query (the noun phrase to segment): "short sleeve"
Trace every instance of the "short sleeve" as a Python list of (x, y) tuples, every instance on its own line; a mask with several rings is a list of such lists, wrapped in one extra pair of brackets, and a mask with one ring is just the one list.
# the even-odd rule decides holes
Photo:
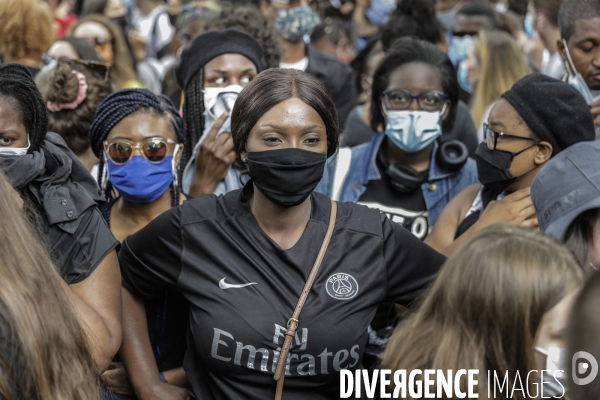
[(123, 242), (119, 256), (122, 276), (138, 295), (144, 298), (151, 298), (167, 290), (173, 291), (177, 289), (177, 281), (182, 269), (181, 256), (183, 247), (180, 224), (181, 206), (172, 209), (162, 214), (141, 230), (130, 236)]
[(77, 229), (72, 234), (63, 230), (57, 225), (51, 225), (47, 234), (47, 239), (49, 243), (51, 256), (58, 267), (61, 275), (67, 284), (73, 284), (81, 282), (91, 275), (109, 253), (119, 246), (119, 241), (115, 239), (97, 207), (91, 207), (84, 211), (79, 217)]
[(391, 221), (382, 213), (383, 235), (383, 256), (386, 264), (387, 280), (387, 288), (386, 301), (407, 305), (414, 301), (425, 289), (430, 282), (434, 279), (440, 268), (445, 261), (445, 257), (431, 248), (399, 224)]

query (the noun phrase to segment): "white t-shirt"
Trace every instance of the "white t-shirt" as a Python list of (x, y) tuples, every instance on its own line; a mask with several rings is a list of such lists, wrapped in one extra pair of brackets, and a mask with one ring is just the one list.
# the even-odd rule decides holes
[(147, 57), (156, 58), (159, 51), (172, 41), (175, 33), (175, 29), (171, 24), (166, 10), (166, 6), (159, 6), (146, 15), (142, 15), (138, 9), (134, 10), (133, 19), (134, 26), (147, 41)]
[(303, 71), (305, 71), (308, 65), (308, 57), (305, 57), (299, 61), (295, 63), (280, 63), (280, 68), (295, 69)]

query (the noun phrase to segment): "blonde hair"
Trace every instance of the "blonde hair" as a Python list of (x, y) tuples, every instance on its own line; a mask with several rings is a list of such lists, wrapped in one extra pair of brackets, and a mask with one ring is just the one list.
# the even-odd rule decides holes
[[(442, 267), (440, 273), (424, 297), (418, 311), (398, 326), (384, 353), (383, 368), (414, 370), (435, 369), (443, 370), (478, 369), (484, 377), (488, 371), (494, 371), (501, 377), (508, 371), (508, 386), (512, 388), (517, 370), (523, 378), (533, 367), (534, 340), (544, 314), (582, 283), (583, 273), (570, 252), (554, 238), (512, 225), (499, 224), (484, 229), (464, 244)], [(481, 384), (478, 388), (479, 395), (486, 399), (487, 387)], [(467, 388), (466, 379), (460, 385), (463, 390)]]
[(42, 245), (35, 237), (17, 206), (16, 196), (11, 195), (14, 191), (0, 172), (0, 282), (0, 336), (4, 344), (0, 344), (0, 398), (5, 399), (21, 398), (35, 400), (100, 400), (100, 386), (93, 359), (90, 354), (84, 334), (69, 300), (61, 285), (59, 274)]
[(516, 42), (509, 34), (499, 31), (486, 32), (482, 30), (474, 40), (474, 51), (479, 64), (480, 74), (471, 102), (471, 114), (476, 126), (480, 126), (484, 121), (485, 114), (490, 105), (499, 100), (502, 94), (508, 90), (519, 80), (531, 72)]
[(54, 21), (52, 12), (47, 4), (42, 1), (36, 0), (0, 0), (0, 45), (12, 61), (18, 60), (24, 58), (31, 58), (41, 62), (42, 54), (48, 50), (54, 41), (55, 35)]

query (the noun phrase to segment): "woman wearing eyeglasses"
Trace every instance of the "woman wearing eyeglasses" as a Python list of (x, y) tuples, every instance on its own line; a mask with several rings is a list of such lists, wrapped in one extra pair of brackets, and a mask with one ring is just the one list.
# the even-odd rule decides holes
[(538, 221), (530, 194), (530, 186), (541, 169), (552, 157), (573, 144), (595, 139), (594, 123), (585, 100), (578, 92), (567, 84), (541, 74), (530, 74), (513, 85), (492, 108), (484, 128), (485, 141), (480, 144), (476, 152), (476, 160), (480, 184), (471, 185), (458, 194), (444, 209), (426, 242), (435, 249), (449, 255), (476, 232), (489, 225), (503, 222), (538, 229)]
[[(104, 217), (115, 237), (120, 241), (141, 229), (163, 212), (179, 205), (183, 200), (179, 183), (179, 162), (183, 148), (183, 121), (167, 96), (157, 96), (145, 89), (126, 89), (110, 94), (99, 106), (90, 133), (90, 142), (93, 151), (100, 160), (98, 181), (104, 189), (108, 205), (103, 212)], [(146, 301), (146, 314), (152, 347), (147, 350), (151, 355), (154, 350), (155, 361), (163, 379), (176, 385), (184, 377), (182, 368), (185, 349), (185, 337), (187, 306), (180, 297), (166, 292), (156, 298)], [(114, 392), (121, 394), (133, 394), (133, 390), (128, 387), (125, 370), (120, 363), (114, 363), (103, 377), (105, 385)]]

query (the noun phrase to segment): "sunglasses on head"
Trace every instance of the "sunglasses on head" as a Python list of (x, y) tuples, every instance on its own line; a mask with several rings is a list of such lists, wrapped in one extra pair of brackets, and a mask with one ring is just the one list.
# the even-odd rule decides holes
[(95, 71), (99, 73), (104, 76), (104, 81), (108, 80), (110, 76), (111, 65), (103, 62), (92, 60), (77, 60), (65, 58), (59, 58), (57, 61), (58, 65), (66, 65), (72, 67), (76, 64), (81, 65), (91, 70)]
[(140, 142), (136, 142), (126, 139), (116, 139), (110, 142), (104, 141), (104, 148), (106, 155), (114, 164), (123, 165), (130, 161), (133, 156), (135, 149), (139, 149), (143, 157), (149, 162), (155, 164), (159, 164), (167, 157), (177, 144), (174, 140), (157, 137), (146, 139)]

